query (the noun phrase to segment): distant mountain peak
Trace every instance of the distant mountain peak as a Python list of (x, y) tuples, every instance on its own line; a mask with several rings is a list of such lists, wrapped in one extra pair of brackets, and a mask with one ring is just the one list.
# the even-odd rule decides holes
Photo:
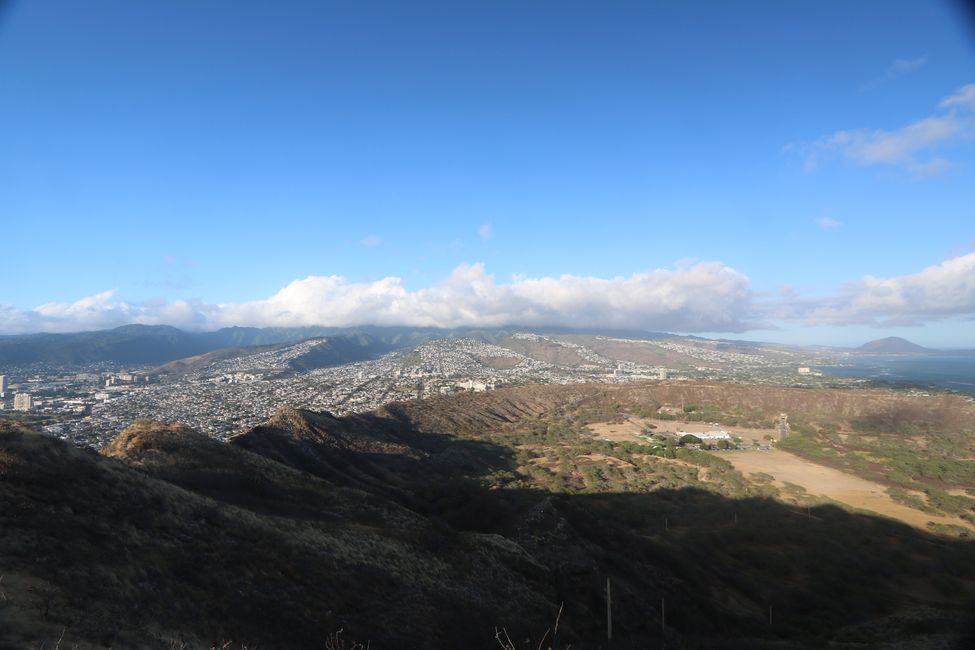
[(901, 337), (887, 337), (871, 341), (860, 346), (857, 350), (864, 352), (890, 354), (925, 353), (931, 351), (926, 348), (911, 342)]

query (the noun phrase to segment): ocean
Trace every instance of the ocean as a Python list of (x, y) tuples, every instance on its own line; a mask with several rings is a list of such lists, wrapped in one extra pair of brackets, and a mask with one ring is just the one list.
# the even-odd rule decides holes
[(971, 393), (975, 393), (975, 354), (968, 352), (955, 354), (862, 356), (851, 360), (850, 365), (838, 366), (825, 366), (817, 368), (825, 374), (838, 377), (854, 377), (895, 384), (905, 384), (929, 386)]

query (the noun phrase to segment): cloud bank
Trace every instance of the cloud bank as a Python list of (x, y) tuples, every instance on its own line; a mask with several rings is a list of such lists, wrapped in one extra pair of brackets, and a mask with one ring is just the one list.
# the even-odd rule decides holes
[(410, 291), (397, 276), (370, 282), (350, 282), (342, 276), (314, 276), (294, 281), (267, 299), (243, 303), (213, 304), (188, 301), (159, 301), (136, 304), (116, 299), (115, 291), (108, 291), (70, 303), (47, 303), (27, 312), (0, 305), (0, 332), (11, 333), (34, 331), (62, 332), (106, 328), (128, 323), (167, 324), (190, 329), (213, 329), (226, 326), (309, 326), (399, 325), (449, 328), (465, 326), (548, 325), (688, 331), (742, 331), (747, 328), (751, 291), (747, 276), (719, 262), (704, 262), (672, 269), (663, 269), (608, 279), (571, 275), (537, 278), (516, 277), (507, 283), (497, 283), (481, 264), (458, 266), (447, 279), (436, 286)]
[(48, 303), (27, 311), (0, 304), (0, 333), (61, 332), (103, 329), (130, 323), (167, 324), (191, 330), (206, 330), (229, 326), (348, 326), (369, 325), (439, 327), (559, 326), (689, 332), (740, 332), (786, 324), (819, 325), (914, 325), (957, 317), (975, 318), (975, 252), (949, 259), (913, 274), (884, 278), (870, 276), (841, 285), (828, 296), (803, 297), (794, 289), (763, 297), (753, 291), (748, 276), (720, 262), (701, 262), (611, 278), (570, 275), (537, 278), (515, 277), (505, 283), (497, 282), (481, 264), (459, 265), (443, 283), (410, 291), (397, 276), (370, 282), (351, 282), (340, 276), (313, 276), (294, 281), (266, 299), (240, 303), (215, 304), (185, 300), (132, 303), (117, 298), (115, 291), (107, 291), (69, 303)]
[(849, 325), (860, 324), (886, 326), (916, 325), (956, 317), (975, 317), (975, 252), (946, 260), (917, 273), (889, 278), (867, 276), (860, 280), (842, 285), (831, 296), (819, 298), (797, 298), (760, 305), (758, 309), (766, 318), (815, 325)]

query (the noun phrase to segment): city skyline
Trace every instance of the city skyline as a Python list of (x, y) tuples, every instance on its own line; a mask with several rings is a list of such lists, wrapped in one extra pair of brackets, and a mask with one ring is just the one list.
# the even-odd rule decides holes
[(7, 242), (0, 271), (14, 279), (0, 296), (0, 334), (103, 329), (129, 323), (167, 324), (193, 331), (227, 326), (386, 325), (436, 327), (563, 326), (674, 332), (793, 343), (850, 345), (895, 334), (930, 347), (975, 347), (975, 145), (975, 40), (960, 8), (953, 3), (748, 3), (743, 5), (618, 3), (606, 8), (572, 3), (463, 5), (378, 3), (367, 7), (302, 3), (234, 4), (13, 3), (0, 16), (0, 208)]

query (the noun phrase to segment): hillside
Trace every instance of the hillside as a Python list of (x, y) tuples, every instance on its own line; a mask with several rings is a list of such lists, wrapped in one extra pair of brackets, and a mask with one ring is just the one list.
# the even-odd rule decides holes
[(293, 371), (303, 372), (316, 369), (336, 366), (376, 358), (394, 349), (394, 345), (388, 344), (367, 334), (357, 333), (358, 334), (336, 335), (326, 337), (303, 354), (290, 360), (288, 365)]
[(108, 330), (60, 334), (45, 333), (9, 336), (0, 336), (0, 364), (56, 363), (64, 365), (98, 362), (112, 362), (128, 364), (161, 364), (180, 359), (204, 354), (225, 348), (287, 343), (301, 340), (324, 333), (315, 328), (303, 328), (264, 330), (253, 328), (227, 328), (212, 332), (187, 332), (170, 326), (128, 325)]
[(935, 429), (964, 431), (975, 434), (975, 402), (964, 397), (947, 394), (913, 395), (886, 389), (805, 389), (705, 381), (651, 381), (612, 385), (600, 384), (527, 386), (478, 394), (467, 394), (406, 402), (396, 407), (407, 411), (411, 419), (432, 430), (453, 431), (480, 431), (520, 424), (523, 420), (554, 413), (575, 415), (585, 420), (612, 417), (620, 412), (653, 413), (661, 406), (674, 405), (697, 408), (699, 420), (705, 415), (729, 425), (764, 424), (770, 426), (779, 413), (789, 413), (791, 419), (824, 424), (851, 425), (855, 423), (878, 426), (888, 423), (908, 430), (914, 425)]
[(232, 359), (237, 359), (264, 352), (274, 351), (282, 346), (273, 345), (269, 346), (234, 347), (222, 348), (202, 354), (191, 356), (170, 361), (148, 371), (148, 374), (153, 375), (183, 374), (196, 371), (207, 367), (216, 362)]
[(215, 348), (198, 338), (179, 329), (167, 326), (153, 326), (129, 325), (110, 330), (69, 334), (36, 334), (0, 337), (0, 364), (23, 364), (41, 362), (64, 364), (73, 364), (100, 361), (111, 361), (130, 364), (141, 363), (160, 363), (183, 357), (205, 353)]
[(433, 335), (428, 331), (405, 328), (327, 328), (323, 327), (263, 328), (230, 327), (210, 332), (188, 332), (170, 326), (128, 325), (108, 330), (60, 334), (48, 333), (0, 336), (0, 364), (56, 363), (69, 365), (96, 362), (111, 362), (129, 364), (163, 364), (221, 350), (220, 359), (236, 354), (249, 354), (254, 346), (274, 346), (299, 342), (313, 338), (337, 335), (365, 335), (387, 346), (409, 345), (426, 340)]
[(2, 433), (0, 504), (3, 587), (6, 598), (0, 610), (0, 648), (27, 648), (49, 639), (51, 647), (63, 628), (68, 647), (169, 647), (176, 638), (201, 648), (216, 640), (229, 639), (278, 648), (319, 647), (326, 634), (340, 630), (366, 634), (384, 647), (448, 647), (472, 620), (517, 619), (529, 611), (543, 617), (547, 607), (531, 570), (518, 570), (525, 561), (517, 548), (480, 535), (449, 530), (389, 501), (302, 474), (281, 464), (176, 427), (144, 424), (128, 431), (101, 458), (35, 434), (7, 430)]
[[(672, 458), (634, 443), (613, 443), (593, 438), (585, 423), (684, 399), (750, 412), (756, 419), (783, 408), (808, 408), (811, 418), (841, 417), (880, 422), (893, 407), (910, 425), (946, 411), (938, 423), (968, 431), (975, 429), (972, 404), (953, 396), (927, 406), (883, 391), (840, 391), (824, 396), (812, 391), (707, 385), (530, 387), (393, 404), (375, 412), (341, 418), (283, 407), (266, 423), (222, 444), (181, 426), (144, 422), (131, 426), (98, 455), (9, 425), (0, 430), (0, 648), (53, 647), (63, 630), (63, 647), (207, 648), (219, 639), (264, 648), (320, 647), (331, 633), (381, 648), (496, 648), (495, 628), (505, 627), (517, 647), (537, 648), (563, 604), (556, 645), (595, 649), (605, 645), (605, 580), (613, 580), (614, 648), (659, 646), (663, 628), (668, 647), (874, 647), (966, 647), (975, 589), (975, 548), (965, 540), (935, 536), (887, 519), (847, 511), (829, 503), (789, 504), (768, 484), (743, 476), (718, 456), (682, 450)], [(666, 621), (660, 620), (659, 600), (666, 599)]]
[[(152, 369), (149, 374), (182, 374), (204, 370), (221, 361), (236, 360), (246, 364), (246, 358), (261, 355), (269, 356), (279, 351), (288, 359), (283, 365), (288, 369), (295, 372), (306, 372), (314, 369), (331, 367), (376, 358), (393, 349), (394, 346), (365, 334), (337, 334), (324, 337), (307, 339), (299, 344), (286, 344), (223, 348), (207, 353), (174, 360)], [(288, 354), (292, 347), (302, 349), (299, 354)]]
[[(578, 345), (583, 345), (613, 360), (668, 365), (685, 369), (699, 365), (701, 353), (714, 360), (716, 352), (745, 352), (756, 360), (766, 359), (775, 363), (793, 363), (797, 356), (808, 357), (807, 351), (747, 342), (728, 342), (650, 332), (607, 332), (561, 328), (504, 328), (484, 329), (462, 328), (451, 329), (367, 326), (355, 327), (317, 327), (271, 328), (231, 327), (209, 332), (184, 331), (170, 326), (127, 325), (108, 330), (59, 334), (48, 333), (0, 336), (0, 364), (54, 363), (66, 365), (102, 362), (163, 365), (177, 360), (198, 368), (200, 356), (215, 352), (217, 360), (249, 355), (260, 349), (289, 345), (312, 339), (343, 337), (347, 340), (367, 341), (385, 351), (413, 348), (433, 340), (472, 338), (499, 345), (537, 360), (569, 367), (585, 365), (588, 361), (577, 354)], [(517, 336), (527, 332), (545, 335), (533, 337)]]

